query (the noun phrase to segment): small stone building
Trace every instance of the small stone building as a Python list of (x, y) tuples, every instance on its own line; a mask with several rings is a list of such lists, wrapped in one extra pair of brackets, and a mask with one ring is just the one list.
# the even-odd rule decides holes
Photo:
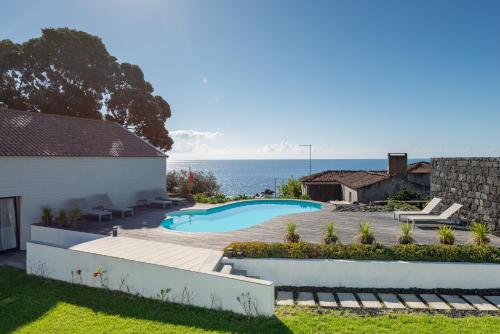
[(442, 206), (448, 206), (454, 203), (461, 203), (463, 206), (459, 213), (462, 218), (468, 221), (483, 221), (489, 224), (493, 230), (500, 230), (500, 157), (493, 157), (491, 158), (432, 158), (432, 175), (431, 190), (432, 196), (442, 198)]
[(335, 170), (325, 171), (301, 178), (302, 188), (302, 193), (311, 197), (311, 199), (319, 201), (329, 201), (333, 200), (366, 203), (373, 201), (386, 200), (388, 196), (404, 188), (422, 195), (423, 196), (429, 196), (430, 190), (430, 183), (431, 165), (427, 162), (420, 162), (408, 165), (407, 162), (407, 155), (404, 153), (390, 153), (388, 156), (388, 171), (367, 171)]

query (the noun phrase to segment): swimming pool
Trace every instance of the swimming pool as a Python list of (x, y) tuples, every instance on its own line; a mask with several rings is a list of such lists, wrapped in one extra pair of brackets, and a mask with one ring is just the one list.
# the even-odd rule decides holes
[(253, 226), (278, 216), (287, 214), (317, 211), (321, 209), (323, 205), (316, 203), (307, 201), (295, 200), (281, 200), (252, 200), (237, 202), (202, 210), (187, 210), (170, 212), (161, 225), (166, 228), (172, 230), (188, 232), (221, 232), (239, 230)]

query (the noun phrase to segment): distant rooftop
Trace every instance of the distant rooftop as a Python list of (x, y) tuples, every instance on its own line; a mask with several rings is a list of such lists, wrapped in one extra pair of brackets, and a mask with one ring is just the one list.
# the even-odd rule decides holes
[(147, 142), (115, 122), (49, 114), (0, 108), (0, 156), (49, 156), (72, 157), (165, 157), (162, 152)]
[(419, 162), (408, 165), (408, 173), (417, 174), (430, 174), (432, 171), (432, 167), (430, 163), (428, 162), (423, 161)]

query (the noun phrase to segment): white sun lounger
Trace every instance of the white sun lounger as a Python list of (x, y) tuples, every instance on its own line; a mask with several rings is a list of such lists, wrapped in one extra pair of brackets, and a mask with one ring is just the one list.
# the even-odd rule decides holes
[(449, 208), (444, 211), (439, 215), (411, 215), (405, 216), (405, 220), (411, 222), (414, 228), (415, 223), (425, 222), (428, 223), (439, 223), (449, 221), (447, 220), (463, 206), (461, 204), (453, 203)]
[(434, 198), (420, 211), (394, 211), (394, 219), (400, 220), (401, 216), (414, 215), (427, 215), (431, 214), (431, 213), (442, 200), (439, 198)]
[(157, 205), (161, 205), (164, 209), (172, 206), (172, 201), (168, 200), (161, 199), (157, 199), (153, 191), (149, 190), (147, 191), (139, 191), (137, 194), (137, 201), (140, 203), (147, 205), (155, 204)]
[(128, 213), (133, 216), (133, 208), (127, 207), (118, 207), (114, 205), (110, 198), (107, 194), (98, 194), (91, 197), (90, 201), (94, 207), (94, 209), (99, 209), (111, 211), (113, 213), (119, 213), (123, 218)]
[(98, 217), (98, 221), (101, 222), (102, 221), (102, 217), (109, 216), (110, 221), (112, 218), (112, 212), (107, 210), (94, 209), (91, 206), (85, 198), (75, 198), (77, 199), (72, 199), (70, 202), (71, 208), (78, 208), (80, 211), (81, 215), (90, 216), (96, 216)]
[(154, 189), (152, 192), (156, 199), (170, 201), (176, 204), (181, 204), (179, 203), (187, 202), (187, 199), (179, 197), (170, 197), (166, 191), (162, 189)]

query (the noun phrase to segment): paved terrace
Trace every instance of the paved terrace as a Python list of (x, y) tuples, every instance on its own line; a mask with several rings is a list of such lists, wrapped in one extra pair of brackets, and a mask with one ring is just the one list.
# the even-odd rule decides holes
[[(112, 221), (104, 221), (100, 223), (96, 221), (83, 220), (78, 223), (77, 230), (93, 233), (110, 235), (113, 226), (117, 226), (119, 236), (157, 241), (210, 249), (220, 250), (231, 242), (246, 241), (282, 242), (287, 222), (295, 222), (302, 241), (320, 243), (327, 224), (333, 221), (340, 241), (345, 244), (352, 242), (360, 223), (367, 222), (373, 225), (376, 240), (384, 244), (395, 244), (400, 231), (400, 224), (392, 218), (392, 213), (338, 212), (333, 212), (333, 205), (325, 205), (323, 209), (315, 212), (294, 214), (277, 217), (261, 224), (245, 229), (237, 231), (215, 233), (211, 232), (195, 233), (172, 231), (164, 228), (160, 225), (166, 214), (170, 211), (182, 209), (178, 207), (168, 210), (152, 208), (136, 208), (134, 217), (114, 217)], [(423, 244), (438, 243), (437, 225), (420, 225), (414, 230), (413, 235), (417, 242)], [(471, 233), (465, 228), (456, 226), (456, 243), (463, 244), (468, 242), (471, 238)], [(500, 238), (495, 236), (491, 235), (491, 244), (500, 248)], [(200, 208), (209, 206), (196, 204), (184, 208)]]

